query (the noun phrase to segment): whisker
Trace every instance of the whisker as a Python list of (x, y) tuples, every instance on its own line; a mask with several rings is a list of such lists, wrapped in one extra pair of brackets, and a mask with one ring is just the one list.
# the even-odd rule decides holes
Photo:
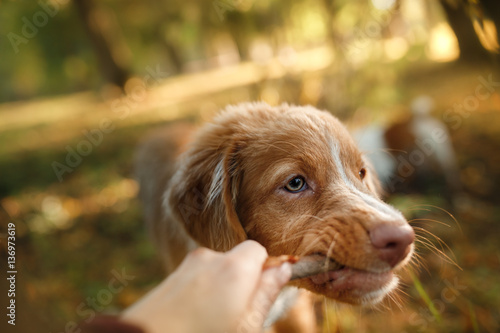
[(430, 212), (433, 210), (422, 208), (415, 208), (418, 206), (412, 206), (410, 207), (409, 207), (403, 210), (404, 212), (409, 211), (421, 211)]
[(408, 263), (411, 265), (413, 265), (417, 268), (423, 267), (422, 268), (426, 269), (426, 264), (422, 254), (417, 251), (415, 251), (413, 255), (414, 255), (414, 260), (412, 260)]
[(415, 242), (418, 242), (431, 251), (440, 256), (448, 263), (453, 265), (458, 268), (458, 269), (463, 270), (458, 264), (441, 250), (437, 248), (434, 244), (429, 241), (425, 239), (415, 239)]
[[(409, 298), (411, 297), (410, 294), (405, 291), (400, 287), (399, 286), (397, 290), (399, 294), (403, 294), (404, 296)], [(406, 284), (400, 283), (403, 285), (407, 286)]]
[(445, 222), (440, 221), (438, 220), (423, 218), (417, 218), (415, 219), (409, 220), (408, 223), (417, 222), (433, 222), (437, 224), (439, 224), (445, 226), (449, 228), (451, 228), (451, 226)]
[(422, 254), (416, 252), (420, 249), (416, 248), (414, 252), (412, 260), (409, 262), (407, 266), (403, 267), (403, 269), (407, 272), (409, 271), (412, 266), (419, 272), (420, 272), (420, 268), (423, 268), (429, 275), (431, 274), (423, 258)]
[[(385, 302), (381, 302), (377, 304), (375, 304), (375, 307), (379, 307), (387, 311), (390, 311), (391, 309), (388, 302), (387, 301)], [(389, 300), (392, 300), (392, 296), (393, 295), (389, 294), (386, 296), (391, 299)], [(380, 311), (382, 310), (378, 309), (376, 309)]]
[[(442, 239), (431, 232), (427, 230), (422, 228), (416, 227), (417, 230), (433, 237), (438, 243), (441, 248), (439, 250), (435, 244), (431, 242), (431, 240), (427, 238), (422, 235), (416, 234), (417, 237), (415, 241), (417, 241), (417, 240), (423, 244), (423, 240), (426, 240), (429, 245), (433, 248), (441, 255), (446, 259), (446, 261), (450, 263), (455, 266), (461, 270), (464, 270), (456, 263), (456, 258), (453, 252), (449, 246)], [(445, 253), (446, 250), (450, 252), (453, 256), (453, 258), (449, 256)]]
[(328, 249), (326, 255), (327, 257), (331, 257), (333, 252), (333, 249), (336, 243), (336, 239), (338, 235), (338, 233), (335, 233)]
[(408, 264), (404, 267), (402, 268), (404, 269), (409, 266), (413, 266), (417, 271), (420, 271), (421, 263), (421, 259), (417, 253), (414, 253), (414, 258), (408, 262)]
[[(400, 310), (404, 309), (403, 308), (402, 300), (399, 294), (397, 294), (401, 291), (399, 287), (387, 295), (388, 298), (390, 302), (389, 305), (394, 304)], [(391, 306), (390, 310), (393, 311), (392, 307)]]
[[(281, 240), (275, 242), (275, 244), (287, 244), (294, 241), (302, 239), (305, 235), (310, 234), (310, 231), (304, 231), (306, 230), (297, 232), (291, 235), (289, 234), (283, 234)], [(300, 255), (306, 254), (309, 250), (313, 248), (324, 239), (324, 235), (318, 235), (318, 237), (316, 237), (308, 242), (307, 246), (302, 252), (304, 253), (298, 253), (298, 250), (296, 253)], [(300, 244), (296, 245), (300, 247)]]
[(381, 151), (386, 153), (389, 154), (392, 152), (396, 152), (401, 153), (408, 154), (408, 151), (399, 149), (387, 148), (383, 148), (385, 149), (380, 149)]
[(328, 311), (329, 302), (327, 300), (326, 296), (323, 296), (324, 302), (324, 314), (326, 319), (327, 331), (330, 332), (331, 332), (330, 327), (330, 320), (329, 315), (330, 311)]
[[(421, 204), (417, 205), (409, 207), (409, 208), (418, 207), (428, 207), (436, 209), (441, 211), (448, 215), (453, 220), (460, 231), (462, 234), (463, 232), (463, 231), (458, 221), (455, 217), (453, 217), (455, 216), (445, 209), (438, 206), (433, 205), (429, 204)], [(427, 210), (430, 211), (432, 210)]]
[[(414, 230), (424, 233), (426, 235), (432, 236), (438, 243), (443, 251), (446, 250), (443, 248), (445, 248), (452, 253), (453, 253), (450, 247), (439, 237), (428, 230), (425, 229), (420, 227), (415, 227)], [(419, 234), (417, 235), (424, 238), (426, 236)]]

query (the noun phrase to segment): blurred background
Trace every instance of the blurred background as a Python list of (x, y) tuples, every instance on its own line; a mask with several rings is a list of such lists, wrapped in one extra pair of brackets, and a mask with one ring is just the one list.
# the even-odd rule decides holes
[[(401, 290), (379, 307), (365, 309), (323, 301), (317, 309), (320, 332), (499, 332), (500, 272), (499, 232), (500, 140), (500, 83), (498, 31), (500, 27), (500, 3), (496, 0), (186, 0), (182, 1), (50, 0), (32, 1), (0, 0), (0, 103), (0, 196), (1, 292), (2, 332), (73, 332), (76, 322), (89, 321), (97, 314), (117, 312), (133, 303), (163, 278), (162, 268), (143, 226), (132, 167), (135, 146), (148, 131), (174, 122), (204, 123), (226, 104), (258, 100), (274, 105), (282, 103), (310, 104), (333, 113), (348, 125), (380, 173), (388, 201), (404, 212), (419, 235), (417, 264), (403, 274)], [(16, 225), (16, 327), (6, 324), (7, 303), (7, 223)]]

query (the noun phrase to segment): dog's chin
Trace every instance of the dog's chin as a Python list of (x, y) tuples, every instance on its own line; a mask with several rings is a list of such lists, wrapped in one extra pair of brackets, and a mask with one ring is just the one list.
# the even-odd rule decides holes
[(347, 267), (342, 268), (302, 279), (297, 281), (296, 285), (316, 293), (338, 301), (355, 305), (373, 305), (381, 301), (385, 296), (396, 288), (399, 280), (395, 275), (392, 270), (383, 272), (374, 272)]

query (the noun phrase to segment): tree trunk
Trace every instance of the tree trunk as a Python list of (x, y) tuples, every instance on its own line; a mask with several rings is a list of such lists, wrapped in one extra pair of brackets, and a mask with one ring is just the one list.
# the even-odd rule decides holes
[[(482, 0), (481, 2), (481, 6), (482, 6), (487, 16), (494, 22), (497, 32), (497, 43), (500, 44), (500, 1), (498, 0)], [(497, 54), (497, 58), (498, 60), (498, 56)]]
[(163, 39), (162, 41), (162, 45), (163, 45), (174, 69), (175, 73), (181, 73), (183, 68), (183, 63), (182, 58), (177, 49), (172, 43)]
[(452, 5), (445, 0), (441, 0), (440, 2), (445, 12), (448, 21), (457, 38), (460, 52), (460, 60), (467, 62), (488, 61), (490, 58), (487, 51), (483, 47), (474, 29), (472, 21), (464, 9), (463, 5), (459, 3), (455, 6)]
[(113, 40), (109, 25), (104, 24), (102, 15), (98, 17), (94, 2), (91, 0), (74, 0), (75, 6), (84, 26), (86, 32), (89, 37), (97, 58), (101, 73), (107, 81), (123, 88), (129, 76), (129, 74), (124, 65), (119, 63), (116, 58), (116, 55), (121, 53), (116, 44)]

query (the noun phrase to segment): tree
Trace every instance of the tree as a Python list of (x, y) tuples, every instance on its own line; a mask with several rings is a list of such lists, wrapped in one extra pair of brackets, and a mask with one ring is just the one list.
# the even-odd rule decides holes
[(75, 7), (81, 19), (86, 32), (94, 49), (101, 72), (104, 77), (107, 81), (123, 88), (129, 76), (123, 60), (118, 57), (121, 51), (118, 45), (118, 41), (113, 36), (113, 30), (117, 31), (118, 28), (109, 17), (108, 13), (97, 8), (93, 0), (74, 0)]
[(460, 1), (456, 1), (440, 0), (441, 5), (444, 10), (448, 22), (455, 34), (458, 42), (460, 53), (460, 60), (467, 61), (482, 61), (488, 59), (488, 53), (483, 47), (474, 29), (473, 22), (467, 12), (467, 4)]
[[(491, 60), (491, 56), (481, 43), (479, 38), (474, 28), (475, 21), (482, 25), (485, 19), (488, 18), (492, 20), (496, 27), (497, 31), (500, 31), (500, 1), (496, 0), (483, 0), (479, 1), (463, 0), (440, 0), (441, 5), (445, 12), (447, 19), (457, 38), (460, 51), (460, 59), (466, 61), (486, 61)], [(497, 43), (499, 39), (497, 33)]]

